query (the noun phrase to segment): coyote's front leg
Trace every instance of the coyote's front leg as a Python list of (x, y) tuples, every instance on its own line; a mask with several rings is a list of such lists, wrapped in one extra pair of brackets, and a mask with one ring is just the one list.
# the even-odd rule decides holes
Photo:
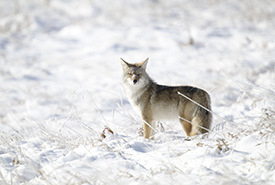
[(149, 139), (151, 135), (151, 130), (152, 130), (150, 126), (147, 124), (151, 124), (146, 121), (143, 121), (143, 131), (144, 133), (143, 134), (145, 138)]
[(144, 115), (142, 116), (143, 118), (143, 129), (144, 133), (143, 134), (145, 138), (149, 139), (153, 139), (152, 134), (153, 136), (154, 131), (153, 133), (154, 125), (154, 120), (153, 120), (149, 118), (147, 118), (149, 117)]

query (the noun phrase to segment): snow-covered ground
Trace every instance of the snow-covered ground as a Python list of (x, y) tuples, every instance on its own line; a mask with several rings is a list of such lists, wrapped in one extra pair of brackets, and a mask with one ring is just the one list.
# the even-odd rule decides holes
[[(0, 184), (168, 184), (275, 184), (275, 2), (255, 0), (208, 0), (204, 1), (174, 0), (32, 0), (24, 1), (0, 1), (0, 169)], [(141, 121), (128, 102), (121, 86), (121, 74), (120, 57), (129, 62), (140, 62), (149, 56), (148, 74), (160, 84), (176, 85), (181, 84), (198, 86), (208, 91), (211, 95), (214, 118), (210, 134), (205, 138), (197, 136), (188, 141), (178, 121), (159, 123), (155, 140), (147, 140), (141, 137), (142, 127)]]

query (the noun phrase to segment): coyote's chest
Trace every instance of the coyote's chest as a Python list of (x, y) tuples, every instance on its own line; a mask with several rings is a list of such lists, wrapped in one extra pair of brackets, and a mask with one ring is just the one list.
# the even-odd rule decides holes
[(148, 102), (149, 100), (149, 98), (146, 98), (148, 95), (147, 89), (145, 88), (137, 89), (129, 87), (125, 86), (127, 87), (124, 87), (125, 91), (129, 101), (133, 108), (136, 113), (140, 116), (142, 116), (142, 111)]

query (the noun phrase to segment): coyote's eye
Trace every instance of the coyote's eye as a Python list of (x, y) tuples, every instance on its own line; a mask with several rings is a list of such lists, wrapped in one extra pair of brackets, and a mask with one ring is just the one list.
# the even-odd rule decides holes
[(131, 76), (134, 74), (130, 72), (127, 74)]

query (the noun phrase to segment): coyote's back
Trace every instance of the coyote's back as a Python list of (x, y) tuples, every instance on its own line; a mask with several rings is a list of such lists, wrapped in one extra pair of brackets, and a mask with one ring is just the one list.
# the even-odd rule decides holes
[(164, 120), (179, 119), (182, 126), (187, 136), (191, 136), (208, 132), (211, 125), (212, 116), (211, 113), (211, 103), (209, 94), (205, 90), (190, 86), (167, 86), (159, 85), (153, 81), (145, 71), (148, 61), (148, 59), (140, 63), (132, 64), (127, 63), (122, 59), (121, 63), (123, 70), (122, 83), (127, 97), (134, 109), (143, 119), (144, 135), (145, 138), (149, 138), (153, 135), (152, 129), (157, 121)]

